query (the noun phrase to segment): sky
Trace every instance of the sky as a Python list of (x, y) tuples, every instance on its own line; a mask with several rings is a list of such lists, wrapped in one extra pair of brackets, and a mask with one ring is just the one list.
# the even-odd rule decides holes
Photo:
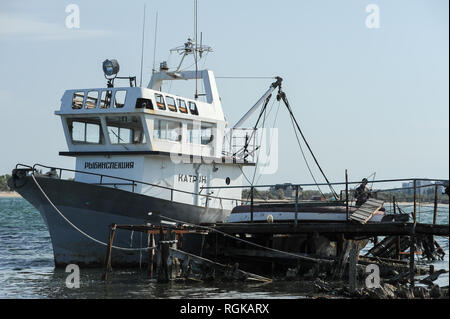
[[(283, 86), (295, 115), (320, 164), (330, 181), (343, 181), (347, 168), (350, 180), (359, 180), (376, 172), (376, 179), (423, 177), (449, 179), (449, 2), (445, 0), (339, 0), (285, 0), (273, 1), (255, 0), (237, 1), (198, 0), (198, 30), (202, 32), (203, 42), (214, 49), (200, 64), (214, 71), (216, 76), (282, 76)], [(74, 169), (75, 159), (57, 155), (67, 148), (59, 117), (53, 113), (60, 108), (60, 99), (66, 89), (106, 86), (101, 67), (102, 60), (113, 57), (120, 62), (120, 76), (137, 75), (139, 83), (143, 9), (146, 5), (143, 85), (148, 85), (153, 63), (155, 16), (158, 11), (158, 28), (155, 65), (166, 59), (173, 67), (179, 62), (177, 54), (169, 54), (170, 49), (183, 44), (187, 38), (194, 36), (193, 8), (194, 0), (137, 1), (33, 1), (1, 0), (0, 5), (0, 124), (0, 174), (10, 173), (16, 163), (38, 163)], [(274, 127), (278, 129), (278, 170), (273, 174), (260, 176), (258, 183), (310, 183), (312, 179), (302, 158), (286, 108), (275, 103), (271, 115), (278, 114)], [(272, 79), (216, 79), (227, 120), (231, 125), (238, 121), (269, 87)], [(71, 3), (79, 7), (79, 28), (68, 28), (65, 21), (70, 14), (66, 9)], [(375, 11), (366, 10), (371, 4), (378, 8), (378, 25), (369, 24)], [(309, 157), (313, 172), (319, 182), (323, 180)], [(247, 125), (254, 123), (254, 116)]]

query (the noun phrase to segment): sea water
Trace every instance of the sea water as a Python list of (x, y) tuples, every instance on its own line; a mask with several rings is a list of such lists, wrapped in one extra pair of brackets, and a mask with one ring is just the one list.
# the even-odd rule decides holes
[[(209, 283), (177, 283), (159, 284), (154, 280), (149, 279), (145, 269), (115, 270), (110, 276), (107, 282), (102, 280), (103, 269), (80, 269), (80, 288), (67, 288), (66, 279), (70, 273), (66, 273), (64, 269), (54, 269), (53, 254), (50, 237), (46, 225), (37, 210), (22, 198), (0, 198), (0, 298), (236, 298), (240, 299), (287, 298), (305, 298), (311, 295), (300, 282), (286, 281), (277, 281), (266, 284), (249, 284), (240, 282), (234, 283), (213, 282)], [(446, 254), (444, 260), (433, 262), (435, 269), (449, 269), (449, 238), (435, 237)], [(432, 207), (421, 206), (418, 218), (422, 223), (431, 223), (433, 218)], [(439, 205), (438, 224), (449, 224), (449, 212), (448, 205)], [(447, 273), (440, 276), (436, 283), (442, 286), (449, 286), (449, 277)], [(405, 212), (410, 212), (412, 208), (404, 206)]]

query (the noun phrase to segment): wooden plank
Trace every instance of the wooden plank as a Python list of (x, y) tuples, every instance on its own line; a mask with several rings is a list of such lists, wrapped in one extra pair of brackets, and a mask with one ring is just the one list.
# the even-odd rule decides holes
[(382, 205), (386, 202), (384, 200), (380, 200), (374, 199), (370, 198), (372, 199), (368, 199), (365, 204), (367, 203), (371, 204), (369, 203), (374, 203), (378, 205)]
[(356, 215), (358, 216), (354, 216), (354, 218), (365, 222), (366, 221), (372, 216), (366, 216)]
[(359, 209), (352, 214), (355, 214), (368, 215), (372, 214), (374, 210)]
[(350, 216), (351, 217), (354, 216), (352, 217), (366, 218), (367, 216), (368, 215), (358, 214), (360, 213), (356, 214), (355, 213)]
[(365, 219), (368, 217), (369, 217), (373, 214), (371, 214), (355, 213), (353, 214), (352, 215), (352, 216), (359, 217)]
[(373, 213), (376, 209), (371, 210), (362, 208), (359, 209), (352, 214), (359, 214), (357, 213), (362, 214), (369, 215), (373, 214)]
[(357, 220), (363, 224), (367, 223), (368, 219), (369, 221), (373, 215), (381, 208), (383, 204), (376, 206), (371, 206), (370, 202), (369, 204), (365, 204), (361, 206), (358, 210), (353, 213), (352, 216), (354, 215), (359, 217), (363, 219), (361, 220)]
[(363, 224), (364, 221), (365, 220), (361, 218), (351, 217), (351, 220), (358, 222), (362, 224)]
[(365, 220), (366, 219), (356, 216), (352, 216), (350, 217), (352, 221), (353, 220), (360, 222), (364, 222)]
[[(244, 233), (253, 234), (289, 234), (312, 233), (316, 232), (323, 233), (342, 233), (354, 235), (375, 235), (379, 236), (396, 235), (409, 235), (414, 224), (410, 223), (382, 223), (354, 224), (342, 222), (334, 222), (332, 223), (300, 223), (296, 226), (288, 223), (224, 223), (219, 223), (214, 227), (218, 230), (231, 234), (240, 234)], [(442, 236), (449, 236), (449, 225), (440, 225), (416, 224), (416, 234), (432, 234)]]

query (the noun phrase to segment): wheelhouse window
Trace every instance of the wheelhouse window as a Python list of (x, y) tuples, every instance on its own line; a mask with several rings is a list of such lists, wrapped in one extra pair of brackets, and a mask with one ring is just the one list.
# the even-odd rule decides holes
[(177, 112), (177, 108), (175, 103), (175, 99), (169, 96), (166, 96), (166, 99), (167, 105), (170, 111), (175, 112)]
[(87, 109), (91, 109), (96, 108), (98, 100), (98, 91), (89, 91), (87, 94), (86, 98), (85, 107)]
[(195, 125), (191, 123), (188, 123), (187, 126), (188, 142), (194, 144), (208, 145), (209, 144), (213, 141), (213, 126), (211, 125), (205, 124), (199, 125)]
[(188, 113), (186, 103), (185, 101), (181, 99), (177, 99), (178, 108), (181, 113), (185, 113), (186, 114)]
[(124, 107), (126, 99), (126, 95), (127, 91), (123, 90), (118, 90), (115, 92), (114, 103), (114, 107), (116, 108), (120, 108)]
[(154, 132), (153, 136), (158, 139), (162, 139), (172, 141), (178, 142), (181, 141), (182, 137), (181, 133), (182, 129), (182, 125), (180, 122), (164, 120), (160, 119), (155, 119)]
[(99, 118), (69, 118), (67, 121), (68, 126), (70, 135), (73, 143), (76, 144), (104, 144), (104, 140), (101, 128), (101, 123)]
[(78, 91), (80, 92), (76, 92), (73, 94), (72, 103), (72, 108), (75, 109), (81, 109), (83, 106), (84, 99), (85, 93), (82, 91)]
[(100, 106), (98, 107), (103, 108), (109, 108), (111, 104), (112, 95), (112, 91), (110, 90), (105, 90), (101, 92)]
[(146, 143), (145, 134), (142, 124), (141, 118), (136, 116), (107, 116), (106, 121), (108, 134), (111, 144), (142, 144)]
[(206, 145), (210, 144), (213, 140), (212, 127), (208, 126), (202, 126), (201, 129), (201, 143), (202, 145)]
[(196, 104), (196, 103), (190, 101), (188, 102), (189, 106), (189, 109), (191, 114), (194, 115), (199, 115), (198, 110)]
[(155, 94), (155, 98), (156, 102), (158, 108), (162, 110), (165, 110), (166, 108), (164, 100), (164, 97), (160, 94)]
[(139, 108), (149, 109), (153, 110), (153, 104), (151, 100), (149, 99), (141, 98), (137, 98), (136, 105), (135, 107), (138, 109)]

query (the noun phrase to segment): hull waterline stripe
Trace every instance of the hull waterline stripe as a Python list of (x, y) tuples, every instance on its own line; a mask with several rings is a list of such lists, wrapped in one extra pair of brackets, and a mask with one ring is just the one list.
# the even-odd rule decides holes
[[(34, 175), (34, 173), (30, 174), (36, 185), (41, 192), (47, 200), (60, 216), (71, 226), (76, 230), (89, 239), (95, 242), (105, 246), (109, 245), (104, 242), (100, 241), (86, 233), (75, 225), (67, 218), (64, 215), (54, 204), (47, 195), (42, 188), (36, 179)], [(156, 249), (156, 247), (133, 248), (128, 248), (116, 246), (112, 245), (111, 247), (119, 250), (133, 251), (137, 251), (148, 250)]]

